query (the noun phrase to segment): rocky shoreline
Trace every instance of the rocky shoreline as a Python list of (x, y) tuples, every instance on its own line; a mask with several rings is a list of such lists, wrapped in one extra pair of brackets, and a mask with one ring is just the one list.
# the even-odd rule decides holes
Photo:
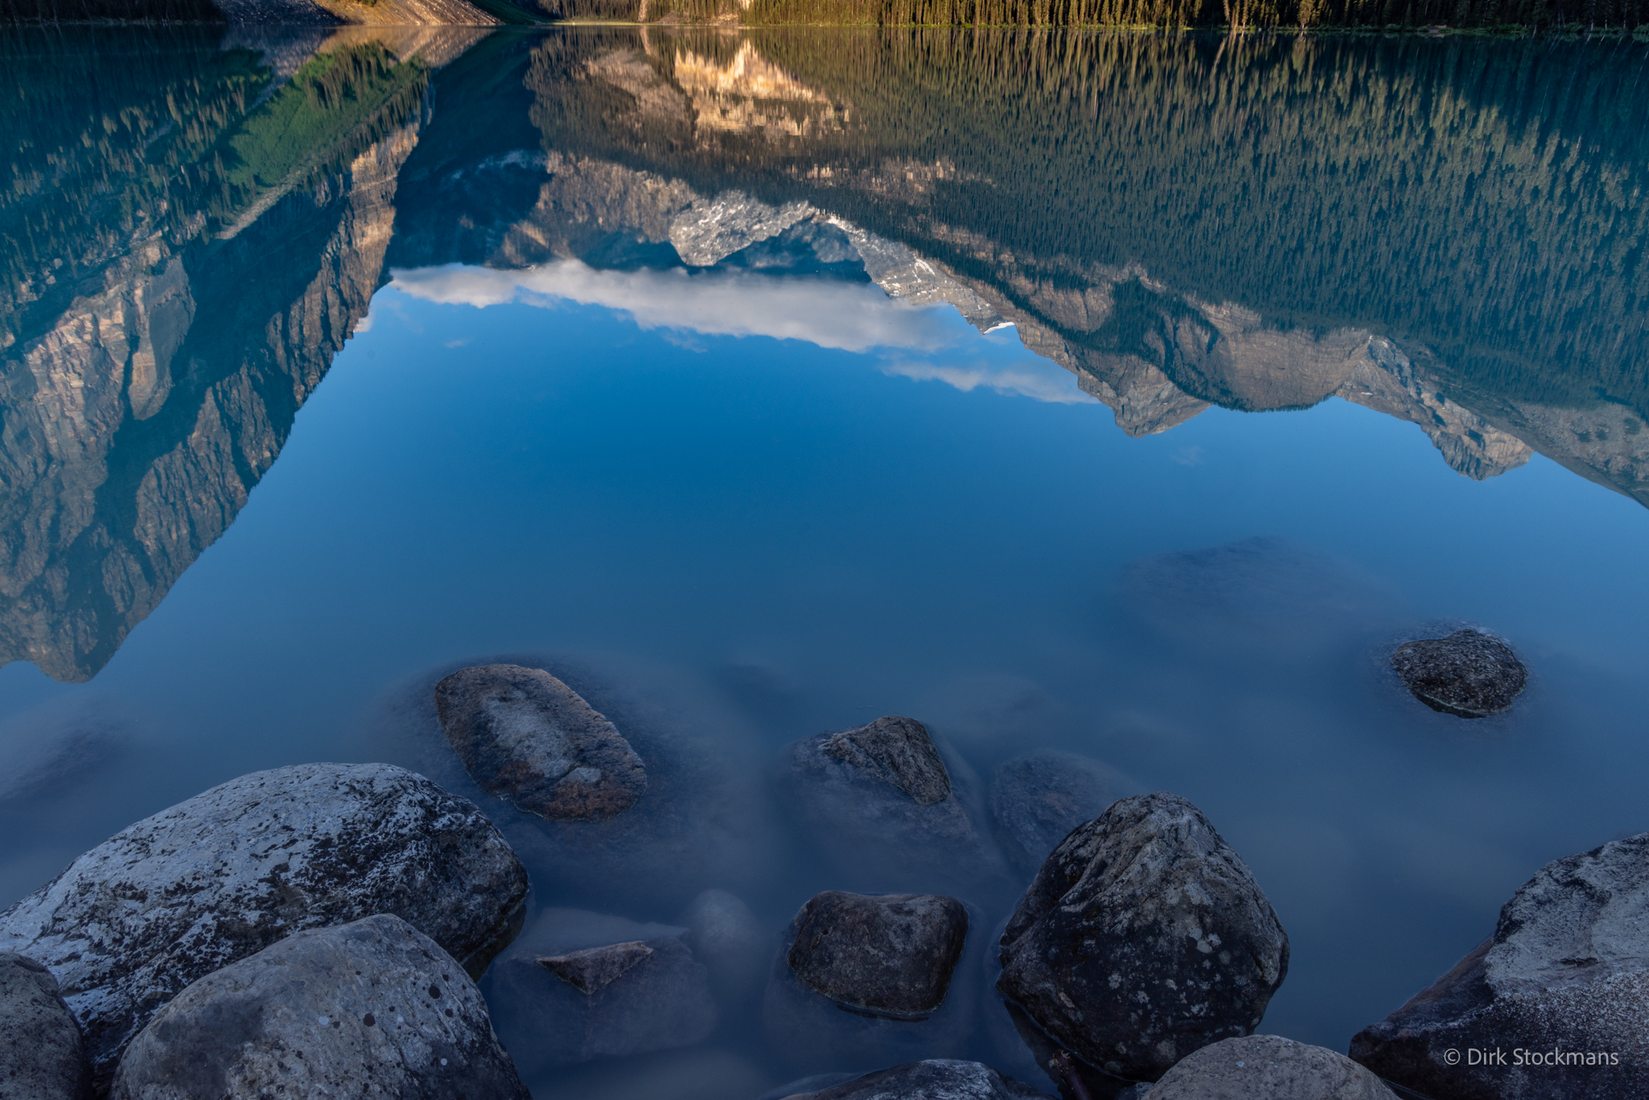
[[(1019, 1064), (1038, 1066), (1067, 1100), (1371, 1099), (1410, 1095), (1529, 1098), (1562, 1094), (1621, 1099), (1649, 1094), (1649, 832), (1548, 864), (1509, 900), (1490, 939), (1430, 988), (1353, 1039), (1348, 1055), (1260, 1032), (1267, 1004), (1289, 972), (1289, 936), (1255, 876), (1197, 806), (1170, 792), (1128, 794), (1132, 781), (1083, 756), (1038, 751), (999, 766), (987, 786), (920, 720), (894, 715), (790, 745), (771, 780), (802, 828), (846, 857), (875, 848), (893, 879), (1013, 882), (1020, 899), (1005, 918), (944, 892), (819, 890), (780, 933), (727, 890), (704, 889), (670, 926), (563, 907), (529, 911), (527, 870), (480, 807), (392, 764), (305, 764), (242, 776), (126, 828), (0, 915), (0, 1095), (23, 1100), (112, 1096), (124, 1100), (291, 1095), (520, 1098), (528, 1075), (704, 1043), (734, 1005), (756, 1005), (770, 1045), (794, 1052), (804, 1077), (763, 1100), (1029, 1100), (1045, 1093), (961, 1054), (991, 980), (1018, 1028)], [(547, 669), (505, 663), (459, 669), (435, 687), (436, 715), (452, 751), (484, 793), (543, 823), (599, 825), (660, 798), (651, 751)], [(1427, 707), (1467, 719), (1512, 706), (1528, 672), (1505, 642), (1474, 627), (1396, 647), (1392, 671)], [(855, 1076), (831, 1039), (845, 1032), (910, 1060)], [(1460, 1049), (1567, 1050), (1567, 1057), (1530, 1066), (1460, 1065)], [(476, 977), (529, 1010), (495, 1028)]]

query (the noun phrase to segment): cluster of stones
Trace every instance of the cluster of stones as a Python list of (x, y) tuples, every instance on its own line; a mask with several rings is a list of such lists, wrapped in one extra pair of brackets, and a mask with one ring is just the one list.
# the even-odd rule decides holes
[[(790, 1100), (1026, 1100), (1041, 1094), (979, 1063), (922, 1056), (944, 1042), (946, 1019), (971, 1011), (958, 969), (984, 926), (967, 904), (945, 893), (822, 891), (800, 907), (774, 957), (758, 919), (736, 896), (709, 889), (668, 926), (567, 909), (546, 909), (519, 935), (528, 882), (521, 862), (481, 810), (417, 775), (389, 765), (314, 764), (246, 775), (126, 828), (0, 916), (0, 1095), (38, 1100), (103, 1095), (140, 1100), (287, 1095), (513, 1098), (528, 1095), (506, 1045), (532, 1070), (702, 1043), (720, 1023), (718, 1005), (766, 981), (765, 1016), (775, 1038), (808, 1036), (843, 1018), (911, 1039), (914, 1061), (851, 1080), (816, 1080), (772, 1095)], [(1131, 794), (1128, 779), (1083, 757), (1041, 751), (1000, 766), (985, 797), (973, 775), (911, 717), (887, 717), (791, 745), (781, 778), (810, 836), (924, 882), (961, 867), (976, 875), (1035, 874), (995, 941), (996, 987), (1043, 1067), (1068, 1095), (1161, 1099), (1386, 1100), (1394, 1095), (1381, 1078), (1438, 1097), (1644, 1096), (1649, 1084), (1649, 833), (1550, 864), (1508, 901), (1492, 937), (1428, 990), (1353, 1040), (1351, 1056), (1255, 1032), (1288, 967), (1288, 936), (1252, 873), (1197, 807), (1172, 793)], [(496, 665), (462, 669), (436, 686), (438, 721), (466, 769), (487, 792), (546, 820), (595, 822), (624, 813), (649, 796), (648, 764), (619, 730), (562, 681), (541, 669)], [(1392, 664), (1423, 702), (1471, 718), (1509, 706), (1527, 676), (1504, 642), (1474, 630), (1402, 646)], [(1594, 1054), (1509, 1068), (1450, 1056), (1459, 1050), (1507, 1048)], [(520, 1006), (500, 1043), (473, 977), (490, 964), (495, 984)]]

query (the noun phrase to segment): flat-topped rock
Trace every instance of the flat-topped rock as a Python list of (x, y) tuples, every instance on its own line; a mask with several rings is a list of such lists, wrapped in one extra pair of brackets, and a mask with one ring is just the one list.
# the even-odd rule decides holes
[(550, 819), (592, 819), (610, 817), (631, 807), (646, 790), (649, 781), (642, 760), (615, 726), (569, 686), (545, 670), (509, 664), (466, 667), (440, 680), (434, 693), (441, 727), (470, 774), (484, 788), (525, 811)]
[(479, 970), (516, 925), (528, 887), (525, 872), (506, 842), (476, 807), (411, 772), (385, 764), (309, 764), (244, 775), (130, 826), (79, 858), (50, 884), (0, 914), (0, 950), (18, 950), (52, 969), (84, 1030), (88, 1053), (98, 1077), (105, 1079), (124, 1044), (182, 987), (298, 931), (388, 913), (402, 917), (471, 969)]
[(43, 966), (21, 955), (0, 953), (0, 1096), (10, 1100), (80, 1100), (89, 1094), (90, 1075), (78, 1024), (61, 997), (57, 982)]
[(112, 1100), (194, 1100), (211, 1097), (347, 1097), (365, 1100), (527, 1100), (529, 1093), (494, 1035), (479, 991), (459, 964), (430, 939), (396, 916), (379, 915), (344, 925), (301, 931), (193, 983), (162, 1008), (124, 1051), (113, 1082)]
[(842, 1006), (860, 1012), (897, 1019), (919, 1019), (928, 1016), (943, 1002), (966, 939), (969, 921), (965, 907), (954, 898), (932, 895), (863, 895), (827, 890), (810, 899), (795, 918), (786, 958), (792, 974), (807, 987)]
[(1338, 1052), (1272, 1035), (1256, 1035), (1223, 1040), (1197, 1050), (1175, 1065), (1145, 1095), (1145, 1100), (1396, 1100), (1395, 1094), (1373, 1073)]
[(1010, 919), (1002, 936), (1000, 990), (1058, 1043), (1108, 1073), (1134, 1080), (1154, 1079), (1191, 1052), (1217, 1040), (1252, 1033), (1286, 971), (1289, 945), (1281, 924), (1247, 867), (1194, 805), (1176, 795), (1161, 793), (1123, 798), (1095, 820), (1075, 830), (1051, 854)]
[[(1429, 1095), (1504, 1100), (1583, 1096), (1591, 1100), (1624, 1100), (1649, 1096), (1649, 884), (1649, 832), (1547, 864), (1504, 905), (1492, 937), (1392, 1015), (1354, 1036), (1351, 1056), (1390, 1081)], [(1508, 1065), (1473, 1064), (1457, 1051), (1506, 1050)], [(1524, 1064), (1511, 1064), (1516, 1050), (1527, 1052)]]
[(1527, 670), (1508, 643), (1484, 631), (1469, 627), (1440, 638), (1415, 640), (1402, 645), (1392, 654), (1392, 668), (1414, 695), (1432, 709), (1461, 717), (1476, 718), (1499, 713), (1509, 708), (1527, 684)]

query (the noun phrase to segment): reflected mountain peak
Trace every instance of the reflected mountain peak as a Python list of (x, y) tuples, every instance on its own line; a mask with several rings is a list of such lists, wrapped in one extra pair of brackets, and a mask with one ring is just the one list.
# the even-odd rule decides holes
[[(1576, 65), (1566, 44), (1530, 49), (1520, 69), (1488, 69), (1478, 42), (1251, 42), (1230, 48), (1194, 37), (1041, 35), (1013, 39), (1022, 63), (1003, 67), (991, 34), (739, 35), (595, 28), (528, 38), (448, 28), (343, 29), (268, 38), (156, 35), (135, 60), (105, 61), (112, 37), (14, 37), (7, 48), (12, 160), (0, 209), (8, 244), (0, 275), (0, 660), (29, 659), (57, 678), (90, 677), (240, 510), (390, 270), (406, 294), (439, 302), (576, 301), (617, 309), (644, 327), (793, 340), (876, 357), (884, 373), (1064, 402), (1082, 393), (1107, 405), (1128, 435), (1164, 433), (1213, 406), (1246, 411), (1301, 409), (1336, 397), (1419, 427), (1455, 471), (1481, 480), (1541, 455), (1649, 504), (1645, 226), (1643, 131), (1617, 125), (1645, 51), (1621, 48)], [(1066, 371), (980, 366), (941, 315), (948, 311)], [(1317, 85), (1349, 75), (1366, 91), (1332, 110)]]

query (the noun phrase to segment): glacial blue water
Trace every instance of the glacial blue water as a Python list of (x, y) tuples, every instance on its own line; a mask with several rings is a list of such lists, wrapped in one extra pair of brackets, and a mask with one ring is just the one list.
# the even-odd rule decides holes
[[(711, 126), (682, 47), (572, 35), (487, 41), (435, 59), (372, 44), (417, 79), (328, 153), (220, 208), (189, 194), (215, 228), (162, 224), (159, 201), (121, 222), (121, 174), (42, 197), (19, 165), (0, 225), (14, 242), (60, 223), (64, 277), (7, 291), (3, 371), (5, 664), (0, 686), (0, 905), (25, 895), (119, 827), (245, 771), (311, 760), (387, 760), (424, 770), (475, 798), (419, 704), (436, 672), (470, 661), (524, 654), (568, 675), (601, 708), (684, 742), (748, 784), (749, 861), (690, 883), (637, 877), (585, 897), (525, 848), (538, 908), (572, 904), (668, 923), (699, 886), (727, 886), (747, 899), (774, 937), (813, 891), (852, 886), (785, 837), (786, 809), (763, 785), (786, 742), (894, 712), (917, 716), (977, 772), (1038, 747), (1078, 751), (1196, 802), (1253, 869), (1291, 935), (1293, 960), (1263, 1029), (1336, 1048), (1442, 973), (1490, 932), (1501, 902), (1544, 862), (1646, 828), (1649, 536), (1641, 309), (1599, 318), (1558, 305), (1574, 278), (1604, 285), (1585, 300), (1642, 304), (1641, 270), (1569, 251), (1565, 268), (1510, 273), (1536, 321), (1617, 334), (1615, 352), (1551, 361), (1461, 294), (1462, 338), (1406, 298), (1391, 265), (1391, 294), (1348, 292), (1332, 318), (1309, 302), (1249, 301), (1171, 258), (1036, 254), (1038, 210), (962, 200), (960, 182), (891, 196), (888, 187), (803, 188), (807, 159), (918, 178), (874, 143), (906, 144), (951, 181), (968, 179), (969, 152), (931, 136), (853, 130), (890, 124), (861, 103), (831, 130), (806, 105), (869, 94), (818, 84), (814, 99), (720, 90), (724, 129)], [(740, 1006), (704, 1047), (540, 1076), (542, 1094), (610, 1098), (753, 1097), (801, 1072)], [(1394, 641), (1462, 621), (1508, 637), (1531, 668), (1531, 687), (1507, 715), (1472, 723), (1427, 711), (1384, 670)], [(553, 71), (563, 116), (568, 80), (597, 84), (611, 55), (649, 60), (698, 115), (676, 146), (596, 98), (579, 147), (515, 73)], [(1645, 172), (1535, 84), (1515, 107), (1577, 148), (1576, 192)], [(29, 126), (17, 148), (41, 149), (174, 79), (159, 71), (115, 82)], [(277, 55), (212, 42), (175, 45), (176, 70), (209, 77), (224, 56), (278, 90)], [(1034, 1078), (988, 995), (963, 1051)], [(1317, 46), (1422, 80), (1448, 81), (1389, 43)], [(1130, 435), (1089, 388), (1157, 371), (1120, 402), (1150, 429)], [(1441, 252), (1494, 239), (1493, 225), (1434, 224)], [(246, 94), (223, 124), (245, 159), (258, 96)], [(1147, 290), (1156, 304), (1120, 338), (1102, 326)], [(1279, 259), (1231, 229), (1239, 273)], [(15, 52), (110, 50), (70, 38), (8, 45)], [(836, 1068), (867, 1071), (888, 1061), (872, 1042)], [(1183, 341), (1165, 321), (1195, 314), (1209, 336)], [(1149, 409), (1184, 401), (1194, 416), (1159, 424)], [(968, 898), (999, 924), (1013, 897)], [(865, 226), (878, 203), (919, 214)], [(153, 400), (144, 355), (172, 380)], [(1456, 43), (1434, 49), (1514, 51), (1518, 43)], [(1275, 58), (1251, 58), (1262, 92)], [(1296, 109), (1256, 92), (1256, 112)]]

